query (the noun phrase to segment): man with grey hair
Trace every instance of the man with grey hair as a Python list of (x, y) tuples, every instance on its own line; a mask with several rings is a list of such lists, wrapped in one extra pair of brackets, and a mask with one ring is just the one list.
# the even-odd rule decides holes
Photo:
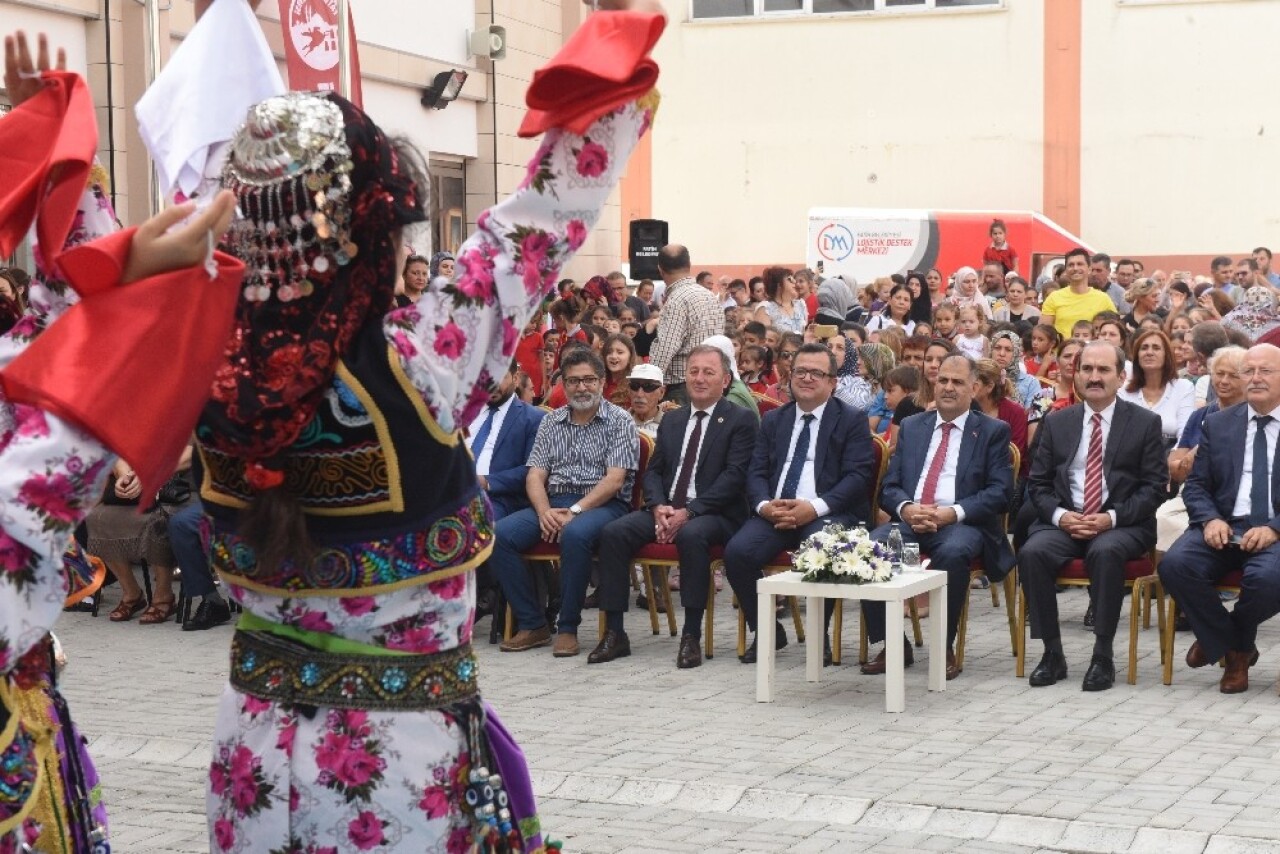
[(711, 583), (711, 548), (724, 545), (747, 518), (745, 482), (758, 431), (755, 417), (723, 397), (732, 375), (728, 357), (716, 347), (703, 344), (691, 350), (685, 367), (689, 404), (667, 413), (658, 427), (656, 443), (644, 475), (644, 507), (608, 524), (601, 533), (598, 566), (600, 607), (606, 613), (606, 632), (587, 660), (592, 665), (631, 655), (622, 617), (628, 608), (630, 569), (636, 552), (650, 543), (674, 544), (680, 563), (684, 622), (676, 665), (683, 670), (701, 665), (701, 624)]
[(1017, 557), (1034, 625), (1045, 646), (1044, 656), (1029, 678), (1032, 687), (1049, 686), (1068, 677), (1058, 619), (1056, 578), (1064, 565), (1080, 558), (1090, 580), (1095, 606), (1094, 651), (1082, 685), (1085, 691), (1108, 690), (1114, 683), (1113, 642), (1124, 597), (1125, 564), (1146, 554), (1156, 543), (1155, 509), (1164, 501), (1168, 479), (1160, 416), (1116, 397), (1125, 377), (1125, 353), (1107, 342), (1092, 342), (1080, 354), (1075, 385), (1082, 390), (1083, 402), (1051, 414), (1040, 424), (1038, 443), (1028, 479), (1026, 500), (1037, 516)]
[[(1243, 363), (1246, 405), (1234, 406), (1206, 416), (1193, 467), (1182, 494), (1191, 525), (1166, 553), (1159, 567), (1159, 577), (1187, 615), (1197, 638), (1185, 656), (1188, 667), (1200, 668), (1224, 658), (1226, 666), (1218, 686), (1222, 693), (1240, 693), (1248, 690), (1248, 670), (1257, 660), (1256, 636), (1259, 625), (1280, 611), (1280, 493), (1274, 486), (1277, 443), (1280, 433), (1280, 349), (1268, 343), (1249, 348)], [(1228, 612), (1214, 588), (1223, 575), (1234, 570), (1242, 573), (1241, 594), (1233, 610)]]
[(606, 370), (597, 353), (584, 347), (565, 353), (560, 367), (569, 404), (546, 415), (540, 423), (527, 464), (526, 491), (532, 506), (507, 516), (497, 523), (490, 565), (515, 616), (518, 632), (499, 647), (503, 652), (519, 652), (552, 643), (552, 635), (529, 572), (520, 556), (541, 541), (560, 544), (561, 606), (553, 652), (558, 658), (578, 655), (577, 632), (598, 539), (606, 524), (624, 515), (629, 509), (639, 454), (639, 435), (631, 414), (601, 398)]

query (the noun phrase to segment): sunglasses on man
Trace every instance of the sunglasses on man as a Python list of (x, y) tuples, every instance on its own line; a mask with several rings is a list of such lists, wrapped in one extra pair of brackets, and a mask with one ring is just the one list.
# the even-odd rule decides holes
[(629, 384), (631, 391), (643, 391), (649, 393), (655, 392), (663, 387), (660, 383), (649, 381), (631, 380)]

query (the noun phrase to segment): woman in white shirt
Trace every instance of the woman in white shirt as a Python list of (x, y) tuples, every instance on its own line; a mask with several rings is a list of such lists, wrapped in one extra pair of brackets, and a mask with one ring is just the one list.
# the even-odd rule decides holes
[(792, 270), (780, 267), (768, 267), (763, 273), (765, 289), (769, 299), (758, 308), (753, 319), (777, 330), (779, 334), (790, 332), (803, 334), (808, 324), (808, 313), (806, 303), (798, 297), (795, 278)]
[(1118, 396), (1127, 401), (1148, 409), (1161, 417), (1163, 434), (1167, 447), (1173, 447), (1196, 406), (1194, 388), (1189, 381), (1177, 377), (1171, 344), (1163, 332), (1149, 329), (1138, 334), (1131, 343), (1132, 370), (1129, 382)]
[(866, 329), (869, 335), (891, 326), (899, 326), (908, 337), (914, 330), (916, 323), (910, 318), (913, 296), (908, 286), (904, 284), (893, 286), (886, 306), (882, 312), (872, 315), (866, 323)]

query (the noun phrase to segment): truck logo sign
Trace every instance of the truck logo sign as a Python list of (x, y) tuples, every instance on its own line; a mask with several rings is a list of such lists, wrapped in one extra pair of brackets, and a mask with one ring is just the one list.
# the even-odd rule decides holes
[(842, 261), (854, 252), (855, 244), (854, 238), (850, 230), (844, 225), (837, 223), (829, 223), (817, 235), (817, 250), (822, 257), (829, 261)]

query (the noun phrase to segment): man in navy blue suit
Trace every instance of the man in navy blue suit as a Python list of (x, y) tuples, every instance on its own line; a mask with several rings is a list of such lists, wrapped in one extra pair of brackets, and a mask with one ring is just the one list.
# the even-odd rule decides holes
[(487, 405), (470, 425), (468, 444), (474, 458), (480, 486), (487, 492), (494, 510), (495, 521), (529, 505), (525, 485), (527, 470), (526, 465), (538, 427), (546, 412), (521, 401), (515, 394), (517, 368), (514, 364), (491, 394)]
[[(487, 405), (470, 425), (468, 445), (474, 458), (479, 484), (488, 494), (494, 513), (494, 522), (530, 505), (526, 489), (527, 462), (540, 422), (546, 413), (539, 408), (528, 405), (515, 394), (518, 367), (515, 362), (491, 394)], [(496, 585), (487, 562), (477, 570), (477, 617), (491, 612)]]
[(587, 661), (594, 665), (630, 655), (631, 647), (622, 622), (627, 608), (631, 567), (635, 553), (649, 543), (675, 544), (681, 571), (681, 600), (685, 614), (677, 660), (680, 670), (701, 666), (701, 624), (711, 585), (711, 548), (725, 544), (747, 518), (745, 482), (758, 431), (757, 416), (723, 397), (733, 375), (728, 355), (710, 345), (699, 345), (690, 352), (686, 368), (686, 385), (690, 404), (667, 413), (659, 425), (655, 447), (647, 466), (643, 483), (645, 507), (608, 524), (601, 533), (598, 557), (600, 607), (606, 613), (607, 629)]
[[(726, 572), (749, 628), (757, 630), (756, 584), (770, 560), (780, 551), (797, 547), (806, 537), (833, 523), (850, 527), (870, 519), (870, 493), (874, 477), (872, 444), (866, 414), (834, 397), (837, 366), (835, 356), (824, 344), (804, 344), (794, 358), (791, 375), (792, 402), (765, 415), (748, 473), (746, 488), (753, 514), (725, 547)], [(756, 662), (755, 640), (740, 660), (744, 663)], [(787, 644), (786, 632), (779, 623), (775, 646), (780, 649)], [(834, 603), (827, 601), (826, 615), (829, 622)], [(830, 661), (829, 643), (824, 657)]]
[[(873, 538), (882, 542), (896, 523), (906, 542), (916, 541), (930, 557), (932, 568), (948, 572), (946, 677), (953, 680), (959, 673), (953, 650), (961, 610), (969, 590), (971, 562), (981, 557), (988, 577), (999, 581), (1011, 568), (1015, 560), (1002, 525), (1013, 488), (1013, 475), (1009, 452), (1010, 428), (1006, 423), (970, 409), (977, 383), (976, 363), (961, 353), (944, 359), (935, 384), (936, 411), (916, 414), (902, 421), (896, 453), (891, 460), (881, 494), (881, 507), (898, 520), (873, 531)], [(885, 604), (867, 601), (862, 606), (870, 644), (885, 640)], [(886, 671), (884, 651), (861, 668), (863, 673), (874, 675)], [(910, 644), (906, 645), (906, 664), (913, 662)]]
[[(1248, 668), (1257, 661), (1256, 636), (1259, 625), (1280, 611), (1280, 472), (1275, 463), (1280, 424), (1280, 347), (1259, 343), (1246, 353), (1242, 373), (1246, 381), (1246, 402), (1206, 416), (1191, 473), (1182, 492), (1191, 527), (1173, 544), (1159, 565), (1159, 577), (1187, 615), (1196, 638), (1185, 658), (1194, 669), (1226, 658), (1226, 667), (1220, 681), (1221, 693), (1239, 693), (1248, 690)], [(1242, 570), (1241, 593), (1232, 612), (1228, 612), (1213, 586), (1226, 572)]]

